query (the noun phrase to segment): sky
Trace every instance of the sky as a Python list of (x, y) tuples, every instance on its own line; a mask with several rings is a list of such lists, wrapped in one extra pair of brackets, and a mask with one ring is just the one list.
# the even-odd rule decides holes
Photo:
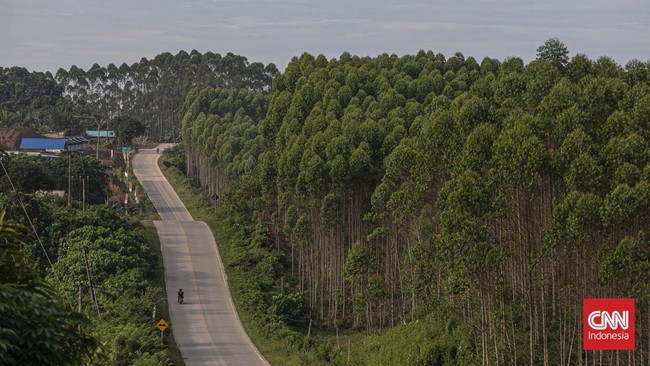
[(251, 62), (274, 63), (282, 71), (292, 57), (306, 52), (336, 58), (346, 51), (359, 56), (376, 56), (383, 53), (402, 55), (429, 49), (449, 57), (457, 51), (480, 60), (485, 56), (501, 59), (511, 56), (521, 57), (527, 62), (535, 58), (536, 50), (547, 38), (558, 37), (568, 48), (571, 56), (581, 52), (593, 59), (603, 55), (610, 56), (622, 65), (633, 59), (650, 61), (650, 0), (354, 0), (6, 0), (0, 0), (0, 67), (22, 66), (30, 70), (55, 72), (61, 67), (68, 69), (74, 64), (86, 70), (95, 63), (102, 65), (138, 62), (142, 57), (151, 58), (160, 53), (197, 50), (225, 54), (230, 52), (244, 56)]

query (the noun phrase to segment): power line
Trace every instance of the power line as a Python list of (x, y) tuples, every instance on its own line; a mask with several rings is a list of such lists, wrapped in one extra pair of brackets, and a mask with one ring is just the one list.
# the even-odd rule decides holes
[[(15, 194), (28, 221), (47, 260), (58, 282), (62, 284), (62, 282), (56, 271), (48, 254), (40, 238), (20, 196), (13, 183), (3, 162), (3, 159), (0, 159), (0, 163), (13, 191)], [(75, 310), (67, 290), (64, 288), (63, 292), (69, 305), (72, 310)]]
[(88, 249), (85, 245), (82, 249), (87, 277), (91, 295), (93, 301), (98, 315), (100, 315), (100, 311), (98, 305), (97, 300), (92, 281), (92, 278), (89, 264), (87, 256), (87, 253)]

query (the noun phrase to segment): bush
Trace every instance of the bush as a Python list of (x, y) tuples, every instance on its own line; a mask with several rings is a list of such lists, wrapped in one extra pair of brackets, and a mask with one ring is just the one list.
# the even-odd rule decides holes
[(382, 334), (365, 338), (352, 349), (351, 364), (356, 365), (437, 365), (444, 366), (471, 365), (476, 363), (473, 357), (474, 353), (469, 332), (465, 328), (455, 325), (454, 322), (443, 317), (427, 316), (429, 317), (396, 327)]
[(175, 166), (179, 171), (184, 173), (186, 171), (185, 158), (185, 149), (183, 145), (180, 144), (173, 147), (164, 150), (163, 154), (167, 160), (164, 163), (165, 165), (169, 164)]
[(303, 295), (299, 293), (293, 293), (289, 294), (279, 294), (272, 297), (273, 304), (271, 307), (271, 311), (289, 324), (296, 324), (304, 322), (306, 317), (309, 312), (309, 308)]

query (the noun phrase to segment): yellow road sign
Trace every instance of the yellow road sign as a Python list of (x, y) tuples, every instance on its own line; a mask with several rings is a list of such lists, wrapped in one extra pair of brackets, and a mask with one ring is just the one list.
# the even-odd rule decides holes
[(156, 327), (158, 327), (159, 328), (161, 332), (165, 330), (168, 326), (167, 322), (163, 319), (162, 319), (157, 323)]

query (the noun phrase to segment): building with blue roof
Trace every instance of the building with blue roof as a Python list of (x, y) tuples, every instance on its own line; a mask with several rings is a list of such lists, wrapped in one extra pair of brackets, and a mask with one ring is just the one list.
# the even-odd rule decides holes
[(67, 140), (66, 138), (23, 138), (20, 145), (19, 149), (22, 150), (65, 150), (66, 146)]
[(28, 151), (39, 151), (60, 152), (67, 149), (74, 150), (79, 148), (89, 140), (81, 137), (71, 137), (69, 138), (23, 138), (20, 145), (19, 150)]

